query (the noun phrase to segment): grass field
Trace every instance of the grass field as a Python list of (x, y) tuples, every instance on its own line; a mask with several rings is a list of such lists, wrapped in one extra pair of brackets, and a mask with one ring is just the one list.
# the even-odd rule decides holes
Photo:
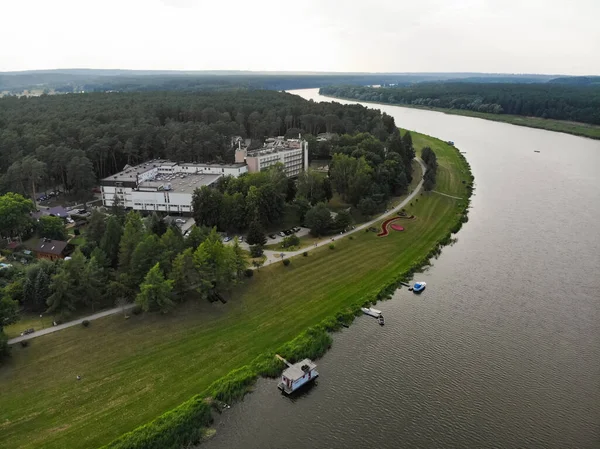
[[(92, 322), (89, 328), (75, 327), (32, 340), (29, 347), (14, 346), (10, 362), (0, 369), (0, 448), (95, 448), (149, 421), (207, 388), (209, 384), (267, 351), (273, 351), (306, 329), (361, 299), (370, 299), (379, 289), (428, 252), (444, 237), (462, 212), (467, 200), (457, 200), (433, 193), (420, 195), (407, 210), (419, 218), (406, 224), (406, 231), (378, 239), (374, 233), (358, 232), (353, 239), (337, 239), (334, 251), (326, 247), (311, 251), (308, 257), (295, 257), (288, 267), (278, 264), (263, 268), (231, 294), (227, 304), (188, 302), (167, 316), (151, 314), (133, 316), (125, 321), (121, 314)], [(466, 199), (468, 192), (462, 181), (469, 179), (468, 168), (455, 149), (438, 140), (414, 133), (413, 140), (418, 149), (427, 144), (437, 152), (439, 165), (436, 190)]]
[[(467, 110), (431, 107), (426, 106), (402, 104), (361, 101), (363, 103), (386, 104), (402, 107), (435, 111), (449, 114), (466, 116), (507, 123), (516, 125), (542, 129), (553, 131), (566, 133), (593, 139), (600, 139), (600, 125), (595, 125), (577, 122), (515, 115), (486, 113)], [(357, 99), (327, 96), (333, 99), (337, 98), (344, 99), (351, 101), (357, 101)]]

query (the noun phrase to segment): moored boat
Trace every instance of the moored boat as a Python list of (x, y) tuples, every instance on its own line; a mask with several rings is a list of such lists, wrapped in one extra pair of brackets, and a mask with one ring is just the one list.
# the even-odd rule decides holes
[(418, 293), (422, 292), (425, 288), (426, 287), (426, 283), (424, 282), (416, 282), (413, 286), (413, 291), (414, 293)]
[(382, 312), (379, 310), (372, 308), (367, 308), (363, 307), (362, 309), (361, 307), (362, 312), (370, 316), (377, 318), (382, 315)]
[(380, 315), (377, 319), (377, 320), (379, 324), (379, 325), (383, 326), (384, 324), (384, 319), (383, 315)]

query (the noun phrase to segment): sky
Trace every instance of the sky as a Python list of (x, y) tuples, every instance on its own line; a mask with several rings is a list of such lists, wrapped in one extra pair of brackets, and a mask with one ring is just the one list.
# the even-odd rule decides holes
[(185, 70), (320, 71), (349, 72), (465, 72), (600, 75), (600, 0), (305, 0), (299, 1), (267, 0), (2, 0), (0, 34), (0, 71), (70, 68)]

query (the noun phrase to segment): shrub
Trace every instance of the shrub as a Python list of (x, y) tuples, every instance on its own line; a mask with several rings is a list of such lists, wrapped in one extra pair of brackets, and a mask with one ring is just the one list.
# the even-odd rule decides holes
[(20, 342), (21, 346), (24, 347), (24, 348), (29, 346), (29, 340), (24, 340)]
[(349, 238), (349, 240), (353, 240), (354, 238), (354, 236), (350, 235)]
[(303, 256), (306, 257), (308, 256), (308, 252), (304, 251), (306, 252), (303, 252)]
[(282, 242), (281, 246), (284, 248), (289, 248), (294, 246), (298, 246), (300, 244), (300, 240), (298, 236), (294, 234), (291, 235), (286, 237), (282, 240)]
[(252, 245), (250, 248), (250, 253), (253, 258), (257, 258), (262, 256), (263, 254), (263, 249), (262, 245)]
[(132, 312), (133, 315), (137, 315), (141, 314), (143, 310), (142, 310), (141, 306), (137, 305), (133, 307)]
[(288, 266), (290, 264), (290, 260), (289, 259), (285, 259), (282, 261), (284, 266)]
[(82, 323), (83, 327), (88, 327), (90, 325), (90, 321), (88, 320), (84, 320)]
[(249, 278), (253, 276), (254, 274), (254, 270), (253, 270), (249, 268), (245, 270), (245, 276)]
[(80, 230), (76, 228), (75, 230), (74, 228), (74, 234), (75, 236), (79, 236), (81, 234)]
[(330, 243), (328, 247), (329, 247), (330, 251), (331, 250), (335, 249), (335, 244), (331, 243)]

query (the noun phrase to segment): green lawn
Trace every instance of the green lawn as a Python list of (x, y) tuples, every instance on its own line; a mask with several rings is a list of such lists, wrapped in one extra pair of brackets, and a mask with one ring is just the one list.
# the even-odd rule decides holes
[[(359, 232), (354, 239), (336, 239), (335, 250), (321, 248), (310, 252), (309, 257), (295, 257), (287, 268), (279, 264), (263, 268), (232, 293), (227, 304), (189, 303), (181, 306), (168, 316), (150, 314), (134, 316), (127, 320), (119, 315), (91, 322), (89, 329), (78, 326), (33, 340), (28, 348), (13, 347), (12, 360), (0, 369), (0, 448), (95, 448), (142, 424), (146, 423), (205, 389), (211, 382), (248, 363), (261, 353), (274, 350), (306, 329), (361, 298), (369, 297), (435, 246), (436, 242), (446, 234), (461, 212), (460, 201), (436, 194), (424, 194), (407, 210), (419, 218), (405, 224), (405, 232), (393, 232), (381, 239), (373, 233)], [(461, 181), (468, 178), (468, 169), (455, 150), (438, 140), (415, 134), (413, 139), (417, 148), (427, 144), (437, 151), (439, 165), (437, 191), (465, 198), (468, 192)]]

